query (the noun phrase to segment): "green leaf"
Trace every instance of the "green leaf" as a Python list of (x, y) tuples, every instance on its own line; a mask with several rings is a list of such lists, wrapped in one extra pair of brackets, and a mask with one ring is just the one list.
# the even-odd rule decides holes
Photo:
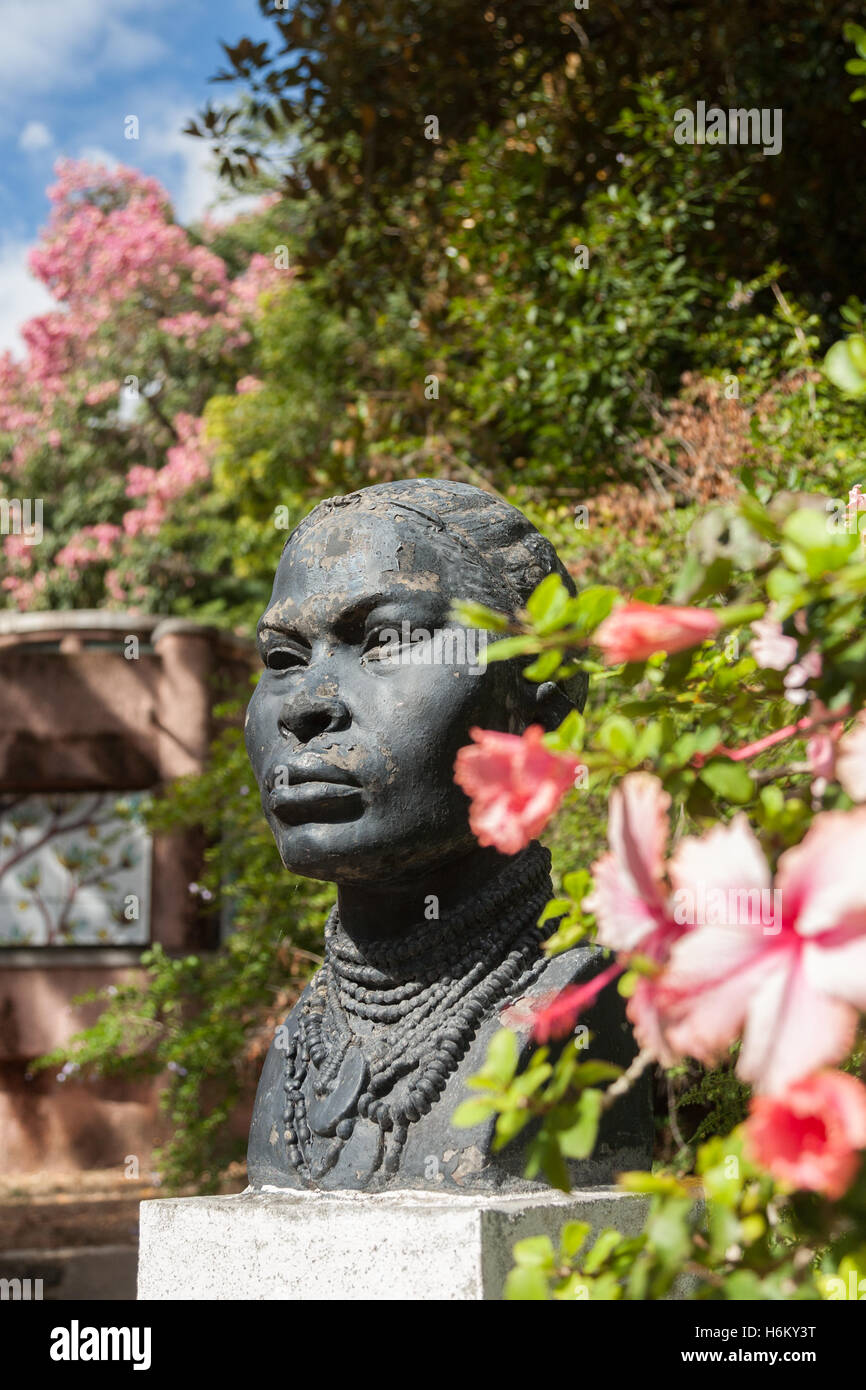
[(585, 723), (583, 715), (576, 709), (572, 709), (566, 716), (559, 728), (545, 738), (545, 745), (553, 750), (577, 752), (582, 750), (584, 741)]
[(777, 525), (761, 502), (757, 498), (750, 496), (745, 496), (740, 499), (740, 512), (756, 532), (764, 538), (772, 542), (777, 542), (779, 538), (779, 530)]
[(773, 783), (763, 787), (760, 792), (760, 801), (768, 822), (773, 823), (784, 811), (784, 795), (781, 789)]
[(496, 1093), (497, 1097), (501, 1096), (502, 1089), (497, 1081), (496, 1081), (480, 1073), (466, 1078), (465, 1084), (469, 1088), (475, 1090), (483, 1090)]
[(510, 1301), (548, 1301), (548, 1282), (543, 1270), (536, 1268), (520, 1267), (511, 1270), (507, 1276), (504, 1288), (504, 1299)]
[(689, 552), (675, 580), (671, 594), (671, 601), (675, 604), (683, 604), (690, 600), (702, 585), (706, 568), (696, 553)]
[(562, 1257), (566, 1259), (571, 1259), (577, 1254), (592, 1229), (590, 1223), (584, 1222), (569, 1222), (562, 1229), (560, 1236), (560, 1246)]
[(494, 631), (507, 631), (509, 620), (506, 616), (479, 603), (472, 601), (458, 601), (451, 606), (450, 618), (466, 626), (484, 628)]
[(546, 1268), (552, 1270), (555, 1266), (555, 1253), (551, 1239), (545, 1235), (527, 1238), (516, 1242), (513, 1248), (513, 1256), (517, 1267)]
[(831, 382), (845, 394), (856, 397), (866, 394), (866, 371), (862, 364), (866, 341), (860, 334), (834, 343), (826, 354), (824, 361), (824, 371)]
[(859, 544), (859, 537), (852, 533), (830, 531), (828, 514), (809, 508), (802, 508), (788, 515), (783, 526), (784, 542), (782, 548), (783, 559), (792, 570), (805, 570), (810, 578), (818, 579), (828, 572), (834, 572), (844, 566)]
[(554, 676), (562, 661), (562, 653), (558, 648), (542, 653), (534, 662), (524, 668), (523, 674), (525, 678), (538, 682), (547, 680)]
[(574, 604), (575, 626), (581, 634), (591, 633), (610, 613), (618, 596), (618, 591), (615, 587), (597, 585), (586, 588), (579, 594)]
[(670, 751), (670, 757), (674, 766), (684, 767), (698, 750), (699, 736), (693, 732), (686, 732), (678, 737)]
[(590, 1060), (575, 1067), (573, 1074), (573, 1084), (580, 1087), (592, 1086), (603, 1081), (613, 1081), (622, 1075), (622, 1068), (614, 1064), (600, 1060)]
[(740, 1269), (732, 1272), (725, 1281), (724, 1288), (725, 1299), (739, 1301), (766, 1301), (768, 1297), (765, 1281), (752, 1270)]
[[(570, 1179), (567, 1166), (557, 1145), (553, 1140), (548, 1139), (542, 1142), (541, 1153), (541, 1162), (546, 1179), (550, 1185), (566, 1193), (570, 1191)], [(527, 1176), (531, 1175), (527, 1170)]]
[(571, 598), (559, 574), (553, 573), (545, 577), (532, 593), (527, 601), (526, 606), (536, 632), (545, 635), (561, 626), (569, 611)]
[(782, 566), (778, 566), (770, 572), (767, 581), (767, 594), (782, 610), (779, 616), (782, 620), (798, 608), (806, 605), (809, 600), (809, 594), (799, 575)]
[(564, 874), (562, 884), (564, 891), (568, 894), (570, 899), (579, 904), (590, 890), (592, 883), (592, 877), (587, 869), (579, 869)]
[(687, 1195), (686, 1190), (678, 1180), (672, 1174), (662, 1173), (655, 1174), (640, 1169), (619, 1174), (617, 1181), (619, 1186), (629, 1192), (653, 1195)]
[(497, 1081), (504, 1088), (510, 1083), (516, 1072), (519, 1060), (519, 1044), (516, 1034), (507, 1028), (502, 1028), (495, 1033), (489, 1045), (482, 1071), (483, 1075)]
[(485, 659), (487, 663), (508, 660), (516, 656), (526, 655), (537, 651), (539, 641), (534, 636), (526, 635), (501, 638), (487, 644), (485, 651)]
[(570, 911), (572, 906), (572, 902), (570, 898), (555, 898), (548, 901), (538, 919), (537, 925), (542, 926), (548, 921), (562, 916)]
[(709, 564), (700, 567), (700, 572), (687, 589), (685, 580), (677, 584), (673, 601), (677, 603), (694, 603), (718, 593), (723, 594), (730, 584), (733, 567), (731, 558), (724, 556), (717, 556), (711, 560)]
[(742, 658), (732, 666), (719, 669), (713, 679), (714, 687), (723, 692), (741, 683), (759, 667), (753, 657), (747, 656)]
[(577, 1104), (578, 1120), (568, 1128), (557, 1132), (557, 1140), (560, 1150), (566, 1157), (578, 1159), (587, 1157), (592, 1151), (596, 1141), (601, 1114), (603, 1095), (601, 1091), (589, 1089), (582, 1092)]
[(633, 723), (623, 715), (615, 714), (605, 719), (597, 734), (597, 741), (600, 746), (622, 761), (628, 759), (635, 744), (636, 732)]
[(692, 1208), (691, 1198), (669, 1197), (655, 1200), (658, 1204), (651, 1213), (646, 1226), (647, 1241), (656, 1251), (663, 1266), (668, 1270), (680, 1266), (691, 1252), (692, 1243), (687, 1221)]
[(587, 1257), (583, 1262), (583, 1269), (588, 1274), (594, 1274), (599, 1270), (623, 1239), (619, 1231), (612, 1228), (607, 1228), (600, 1233)]
[(711, 1257), (716, 1261), (723, 1259), (726, 1250), (738, 1240), (740, 1223), (738, 1218), (732, 1209), (717, 1201), (710, 1201), (708, 1205), (707, 1220)]
[(638, 732), (636, 741), (631, 752), (631, 757), (634, 765), (649, 759), (655, 762), (661, 750), (663, 730), (659, 722), (653, 721)]
[(652, 1270), (652, 1256), (645, 1252), (634, 1262), (629, 1276), (627, 1288), (629, 1301), (645, 1301), (647, 1298), (649, 1281)]
[[(524, 1108), (514, 1108), (503, 1112), (498, 1117), (496, 1124), (494, 1140), (492, 1145), (494, 1152), (500, 1152), (522, 1131), (532, 1118), (531, 1112)], [(513, 1102), (516, 1106), (516, 1096)]]
[(843, 35), (846, 41), (853, 43), (862, 57), (866, 58), (866, 28), (852, 21), (846, 21), (843, 26)]
[(575, 1272), (556, 1285), (553, 1292), (553, 1298), (558, 1301), (576, 1301), (589, 1299), (591, 1282), (582, 1273)]
[(617, 991), (622, 997), (627, 999), (631, 997), (640, 982), (641, 976), (637, 971), (630, 970), (623, 973), (619, 978), (617, 982)]
[(495, 1111), (496, 1107), (492, 1102), (479, 1099), (471, 1099), (463, 1102), (458, 1106), (452, 1118), (452, 1124), (458, 1128), (471, 1128), (487, 1120)]
[(535, 1093), (554, 1071), (552, 1066), (549, 1062), (542, 1065), (526, 1070), (516, 1077), (509, 1088), (507, 1095), (509, 1099), (528, 1097)]
[(724, 759), (710, 761), (700, 770), (699, 777), (712, 791), (726, 800), (735, 804), (744, 804), (751, 800), (754, 792), (754, 785), (747, 769), (743, 764)]
[(698, 751), (705, 753), (710, 753), (717, 745), (721, 740), (722, 732), (720, 724), (713, 723), (706, 726), (697, 733), (696, 738)]

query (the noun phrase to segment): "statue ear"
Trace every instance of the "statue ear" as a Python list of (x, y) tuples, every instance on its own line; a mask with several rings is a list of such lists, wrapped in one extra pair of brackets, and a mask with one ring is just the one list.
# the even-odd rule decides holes
[(579, 672), (561, 682), (545, 681), (535, 687), (533, 697), (533, 722), (539, 722), (548, 733), (560, 725), (571, 710), (575, 708), (582, 712), (585, 705), (588, 688), (588, 675), (584, 672)]

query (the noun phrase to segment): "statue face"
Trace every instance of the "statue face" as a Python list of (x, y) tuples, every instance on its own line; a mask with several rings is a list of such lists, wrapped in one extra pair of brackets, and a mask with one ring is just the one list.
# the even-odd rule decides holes
[[(305, 876), (344, 883), (405, 879), (421, 868), (435, 867), (477, 846), (468, 828), (468, 801), (453, 780), (454, 760), (472, 725), (498, 729), (514, 728), (512, 678), (505, 662), (480, 671), (470, 663), (457, 664), (434, 634), (463, 631), (447, 619), (453, 599), (478, 595), (453, 546), (441, 546), (410, 520), (344, 508), (325, 516), (289, 544), (278, 567), (271, 601), (259, 625), (259, 644), (265, 668), (247, 712), (246, 744), (261, 792), (263, 807), (285, 866)], [(395, 630), (416, 639), (401, 647), (388, 634)]]

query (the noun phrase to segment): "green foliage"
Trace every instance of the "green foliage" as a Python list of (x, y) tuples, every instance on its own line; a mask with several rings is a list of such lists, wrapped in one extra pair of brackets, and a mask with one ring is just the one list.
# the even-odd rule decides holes
[[(668, 578), (676, 594), (714, 598), (717, 635), (669, 655), (663, 650), (617, 667), (593, 659), (600, 625), (617, 606), (610, 587), (595, 586), (572, 598), (558, 575), (542, 581), (492, 657), (507, 644), (508, 656), (533, 656), (536, 678), (562, 679), (578, 668), (590, 671), (599, 694), (591, 707), (546, 737), (550, 749), (579, 753), (595, 792), (642, 768), (660, 779), (680, 813), (679, 830), (706, 831), (742, 808), (761, 834), (770, 860), (801, 839), (817, 809), (849, 810), (852, 799), (832, 777), (808, 799), (804, 782), (813, 775), (780, 672), (764, 668), (746, 646), (749, 625), (764, 617), (770, 604), (797, 644), (797, 659), (821, 653), (810, 680), (815, 698), (843, 719), (866, 704), (866, 645), (860, 620), (866, 595), (866, 563), (859, 533), (839, 523), (838, 510), (805, 493), (762, 498), (757, 490), (695, 521), (695, 541), (679, 575)], [(661, 1298), (684, 1270), (698, 1279), (696, 1298), (820, 1298), (815, 1275), (819, 1254), (831, 1270), (850, 1247), (849, 1214), (862, 1221), (857, 1186), (841, 1204), (797, 1196), (783, 1206), (785, 1190), (749, 1162), (737, 1129), (700, 1146), (696, 1179), (634, 1173), (626, 1185), (654, 1196), (644, 1233), (636, 1242), (605, 1232), (584, 1262), (556, 1253), (548, 1240), (518, 1245), (506, 1295), (511, 1298)], [(537, 1049), (519, 1071), (516, 1040), (508, 1045), (499, 1035), (496, 1055), (510, 1060), (504, 1072), (492, 1060), (469, 1084), (483, 1090), (483, 1100), (467, 1103), (475, 1119), (496, 1114), (496, 1146), (502, 1146), (537, 1121), (528, 1146), (526, 1177), (544, 1174), (551, 1184), (568, 1191), (567, 1161), (592, 1153), (601, 1116), (631, 1080), (597, 1062), (581, 1063), (572, 1044), (552, 1056), (547, 1045)], [(748, 1091), (726, 1066), (706, 1074), (681, 1097), (681, 1104), (701, 1106), (697, 1126), (676, 1157), (687, 1166), (692, 1145), (743, 1120)], [(570, 874), (542, 917), (563, 919), (546, 949), (560, 951), (587, 935), (586, 877)], [(629, 995), (642, 974), (657, 972), (659, 964), (625, 951), (623, 992)], [(637, 596), (655, 603), (664, 596), (656, 587)], [(455, 1122), (471, 1123), (464, 1106)]]
[(469, 146), (446, 210), (450, 283), (448, 392), (456, 400), (454, 419), (484, 426), (488, 442), (477, 428), (477, 451), (490, 466), (494, 454), (508, 449), (527, 480), (543, 480), (549, 485), (566, 475), (588, 483), (603, 479), (639, 429), (647, 430), (655, 398), (649, 382), (673, 389), (687, 355), (693, 360), (702, 333), (733, 292), (711, 257), (689, 255), (690, 246), (714, 228), (714, 199), (733, 205), (748, 198), (744, 172), (724, 176), (716, 151), (697, 162), (692, 151), (669, 140), (670, 114), (680, 100), (653, 80), (637, 91), (607, 135), (619, 148), (619, 164), (586, 192), (578, 219), (568, 201), (551, 210), (547, 186), (557, 159), (560, 113), (554, 99), (540, 100), (516, 127), (479, 131)]
[(621, 1068), (601, 1061), (581, 1061), (579, 1050), (573, 1045), (564, 1047), (554, 1062), (547, 1047), (537, 1049), (524, 1069), (518, 1072), (518, 1045), (516, 1035), (507, 1028), (499, 1030), (491, 1040), (483, 1069), (466, 1083), (481, 1095), (460, 1104), (452, 1120), (457, 1127), (470, 1127), (496, 1114), (493, 1151), (501, 1150), (533, 1121), (539, 1121), (528, 1145), (527, 1177), (533, 1178), (542, 1172), (550, 1183), (564, 1191), (570, 1190), (564, 1158), (583, 1158), (593, 1151), (603, 1110), (615, 1099), (615, 1091), (606, 1096), (597, 1086), (620, 1078)]
[[(862, 25), (851, 22), (846, 22), (843, 27), (844, 38), (855, 45), (857, 57), (848, 61), (845, 65), (845, 70), (850, 74), (861, 77), (866, 73), (866, 30)], [(866, 99), (866, 86), (861, 85), (850, 93), (850, 101), (855, 102)]]
[[(778, 0), (758, 8), (749, 0), (730, 0), (721, 16), (700, 0), (653, 8), (633, 3), (616, 15), (603, 6), (552, 12), (546, 0), (490, 0), (478, 8), (457, 0), (387, 0), (374, 8), (341, 6), (333, 0), (295, 0), (289, 13), (274, 10), (271, 0), (260, 0), (260, 9), (274, 25), (272, 41), (258, 44), (246, 38), (227, 46), (221, 101), (201, 114), (194, 128), (213, 142), (227, 173), (239, 181), (271, 168), (282, 180), (283, 195), (309, 229), (303, 264), (315, 268), (327, 263), (337, 297), (379, 302), (396, 279), (422, 293), (437, 276), (428, 248), (439, 244), (441, 197), (461, 172), (462, 148), (482, 127), (495, 131), (531, 117), (540, 99), (556, 101), (559, 118), (550, 150), (541, 149), (546, 169), (541, 194), (557, 218), (564, 207), (576, 211), (589, 188), (616, 175), (623, 145), (608, 133), (622, 110), (661, 72), (674, 69), (684, 106), (709, 97), (722, 106), (784, 109), (784, 155), (773, 159), (738, 145), (721, 149), (720, 181), (747, 165), (760, 170), (760, 190), (750, 206), (728, 208), (714, 200), (715, 224), (694, 249), (695, 261), (717, 252), (747, 285), (774, 259), (792, 268), (794, 294), (845, 296), (866, 274), (862, 236), (864, 190), (849, 174), (856, 153), (839, 132), (852, 129), (844, 66), (863, 17), (859, 0), (821, 0), (796, 10)], [(439, 121), (436, 139), (424, 138), (430, 113)], [(515, 184), (501, 206), (503, 217), (510, 211)], [(693, 154), (701, 163), (711, 151), (707, 145)]]
[(603, 1230), (584, 1254), (589, 1228), (573, 1222), (563, 1228), (558, 1252), (548, 1238), (530, 1238), (514, 1245), (515, 1264), (506, 1282), (506, 1299), (608, 1301), (658, 1299), (668, 1296), (685, 1273), (692, 1284), (688, 1296), (698, 1300), (780, 1301), (846, 1297), (852, 1273), (856, 1291), (864, 1256), (856, 1236), (866, 1213), (866, 1165), (841, 1203), (797, 1194), (789, 1198), (779, 1193), (771, 1179), (750, 1161), (738, 1129), (731, 1134), (708, 1141), (697, 1153), (697, 1179), (681, 1179), (665, 1173), (634, 1172), (620, 1176), (623, 1190), (648, 1196), (651, 1203), (642, 1235), (627, 1239), (614, 1229)]
[(685, 1150), (677, 1155), (678, 1167), (693, 1161), (695, 1146), (715, 1135), (727, 1134), (744, 1120), (747, 1112), (750, 1090), (736, 1075), (731, 1064), (723, 1064), (717, 1067), (704, 1069), (692, 1064), (671, 1068), (669, 1075), (678, 1088), (676, 1096), (676, 1121), (679, 1127), (687, 1128), (683, 1112), (690, 1110), (697, 1111), (697, 1121), (688, 1136)]
[[(206, 774), (180, 780), (148, 815), (150, 829), (166, 833), (194, 825), (204, 830), (209, 842), (197, 895), (215, 917), (221, 912), (231, 920), (231, 931), (218, 949), (174, 958), (157, 945), (143, 955), (141, 980), (81, 998), (102, 1000), (105, 1005), (96, 1023), (36, 1065), (47, 1068), (71, 1061), (81, 1076), (168, 1077), (160, 1098), (170, 1125), (170, 1136), (156, 1159), (169, 1188), (194, 1181), (203, 1191), (214, 1190), (227, 1164), (242, 1159), (246, 1146), (244, 1127), (236, 1121), (251, 1094), (266, 1050), (313, 966), (320, 958), (322, 923), (333, 893), (327, 886), (288, 875), (280, 862), (255, 793), (240, 730), (232, 727), (219, 736)], [(220, 714), (238, 713), (226, 706)]]

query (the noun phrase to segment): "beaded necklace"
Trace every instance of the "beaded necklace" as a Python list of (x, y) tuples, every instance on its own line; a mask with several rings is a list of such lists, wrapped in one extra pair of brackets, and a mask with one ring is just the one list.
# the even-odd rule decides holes
[[(325, 961), (299, 1011), (298, 1027), (287, 1048), (285, 1070), (285, 1138), (290, 1162), (306, 1180), (317, 1181), (333, 1168), (359, 1117), (378, 1127), (375, 1167), (391, 1177), (397, 1171), (410, 1124), (429, 1112), (469, 1047), (484, 1017), (496, 1006), (525, 992), (546, 963), (538, 948), (554, 924), (537, 927), (538, 916), (550, 896), (550, 854), (535, 841), (466, 906), (437, 921), (426, 922), (395, 939), (355, 942), (343, 929), (335, 906), (325, 926)], [(331, 1140), (317, 1160), (309, 1153), (315, 1136)]]

